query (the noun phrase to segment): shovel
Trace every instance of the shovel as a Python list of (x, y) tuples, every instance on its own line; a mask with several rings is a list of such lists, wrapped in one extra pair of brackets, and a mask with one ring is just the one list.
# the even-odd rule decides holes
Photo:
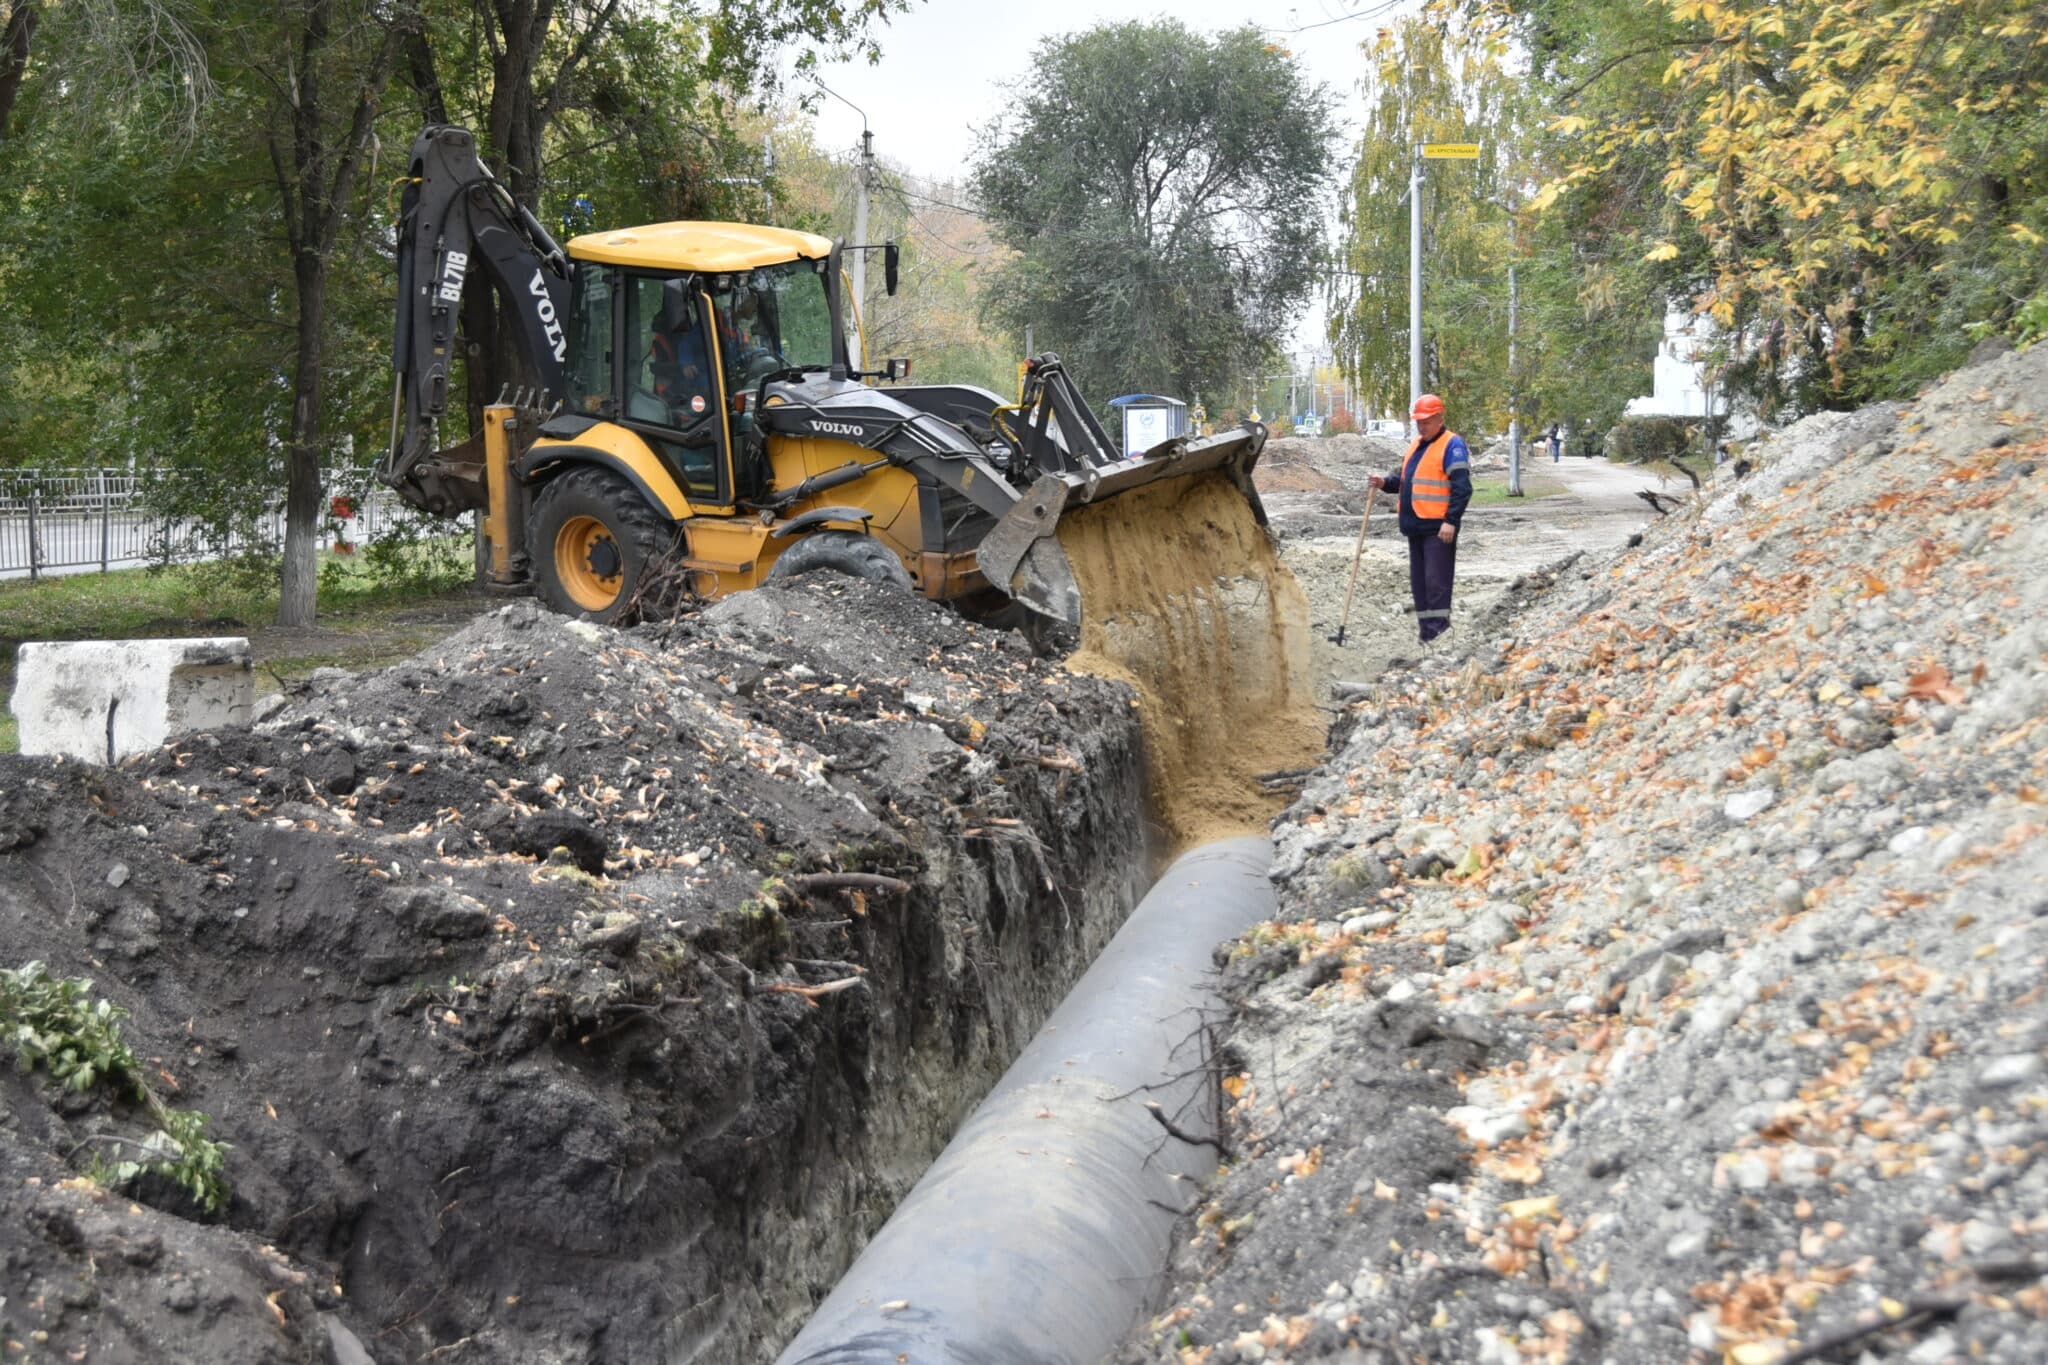
[(1345, 642), (1357, 581), (1364, 542), (1374, 501), (1379, 486), (1376, 479), (1369, 486), (1365, 509), (1362, 515), (1349, 578), (1342, 619), (1337, 633), (1329, 639), (1335, 644), (1341, 647)]

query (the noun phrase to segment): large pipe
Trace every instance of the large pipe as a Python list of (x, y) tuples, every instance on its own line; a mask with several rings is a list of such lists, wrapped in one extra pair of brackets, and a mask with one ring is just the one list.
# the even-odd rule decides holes
[(1200, 1008), (1210, 1001), (1213, 947), (1276, 912), (1267, 839), (1238, 838), (1205, 845), (1174, 863), (779, 1358), (783, 1365), (1094, 1365), (1123, 1341), (1152, 1305), (1164, 1275), (1178, 1212), (1195, 1203), (1196, 1181), (1214, 1168), (1213, 1151), (1171, 1138), (1145, 1106), (1151, 1100), (1193, 1137), (1213, 1129)]

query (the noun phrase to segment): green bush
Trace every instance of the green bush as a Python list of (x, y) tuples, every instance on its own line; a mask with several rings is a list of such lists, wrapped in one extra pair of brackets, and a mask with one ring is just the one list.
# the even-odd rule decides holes
[(123, 1186), (145, 1174), (159, 1174), (181, 1187), (209, 1214), (225, 1206), (230, 1193), (222, 1162), (228, 1146), (204, 1136), (208, 1118), (197, 1112), (171, 1109), (148, 1087), (140, 1061), (121, 1038), (120, 1023), (126, 1013), (106, 1000), (93, 1000), (88, 979), (52, 977), (42, 962), (31, 962), (17, 969), (0, 971), (0, 1030), (23, 1071), (44, 1070), (62, 1089), (82, 1094), (102, 1085), (120, 1099), (142, 1105), (157, 1128), (142, 1140), (105, 1136), (128, 1156), (93, 1160), (85, 1170), (89, 1178), (109, 1186)]
[(2030, 346), (2048, 334), (2048, 292), (2032, 297), (2018, 309), (2015, 319), (2014, 329), (2021, 346)]
[(1692, 448), (1694, 437), (1694, 425), (1681, 419), (1666, 417), (1626, 417), (1617, 422), (1606, 434), (1606, 454), (1608, 459), (1628, 463), (1647, 463), (1681, 458)]

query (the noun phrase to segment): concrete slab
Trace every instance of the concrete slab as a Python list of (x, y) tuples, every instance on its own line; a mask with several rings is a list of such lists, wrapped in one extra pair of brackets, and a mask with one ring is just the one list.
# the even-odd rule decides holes
[(248, 723), (253, 699), (253, 664), (248, 640), (239, 636), (183, 639), (26, 643), (19, 647), (12, 708), (18, 724), (21, 753), (66, 757), (107, 764), (156, 748), (169, 739), (190, 732)]

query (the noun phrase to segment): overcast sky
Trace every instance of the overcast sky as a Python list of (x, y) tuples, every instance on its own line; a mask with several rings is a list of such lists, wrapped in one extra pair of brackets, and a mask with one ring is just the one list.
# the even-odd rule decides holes
[[(985, 0), (925, 0), (881, 30), (882, 61), (876, 66), (853, 63), (824, 68), (820, 79), (838, 95), (865, 110), (878, 155), (925, 175), (960, 175), (974, 147), (974, 129), (991, 121), (1005, 102), (1004, 88), (1025, 73), (1031, 53), (1044, 38), (1112, 21), (1170, 16), (1197, 30), (1215, 31), (1254, 22), (1295, 54), (1310, 76), (1340, 96), (1347, 146), (1356, 140), (1359, 111), (1357, 87), (1361, 66), (1358, 48), (1388, 17), (1412, 5), (1375, 0), (1275, 0), (1263, 5), (1241, 0), (1176, 0), (1170, 11), (1156, 0), (1049, 0), (1023, 4), (992, 4)], [(837, 149), (858, 145), (862, 116), (840, 100), (827, 97), (817, 113), (821, 146)]]
[[(880, 64), (851, 63), (823, 68), (819, 77), (839, 98), (825, 97), (816, 114), (820, 146), (847, 151), (858, 146), (863, 118), (847, 102), (864, 110), (878, 156), (922, 175), (962, 177), (975, 145), (974, 130), (991, 122), (1006, 102), (1005, 88), (1023, 76), (1033, 51), (1043, 39), (1112, 21), (1166, 17), (1170, 12), (1156, 0), (1047, 0), (1037, 3), (993, 4), (986, 0), (926, 0), (882, 29)], [(1364, 113), (1357, 89), (1363, 64), (1358, 47), (1392, 16), (1416, 8), (1415, 0), (1193, 0), (1177, 0), (1169, 14), (1195, 30), (1212, 31), (1254, 23), (1294, 54), (1311, 80), (1326, 85), (1337, 96), (1342, 139), (1336, 174), (1349, 165)], [(1322, 328), (1320, 305), (1314, 302), (1295, 328), (1293, 348), (1319, 347)]]

